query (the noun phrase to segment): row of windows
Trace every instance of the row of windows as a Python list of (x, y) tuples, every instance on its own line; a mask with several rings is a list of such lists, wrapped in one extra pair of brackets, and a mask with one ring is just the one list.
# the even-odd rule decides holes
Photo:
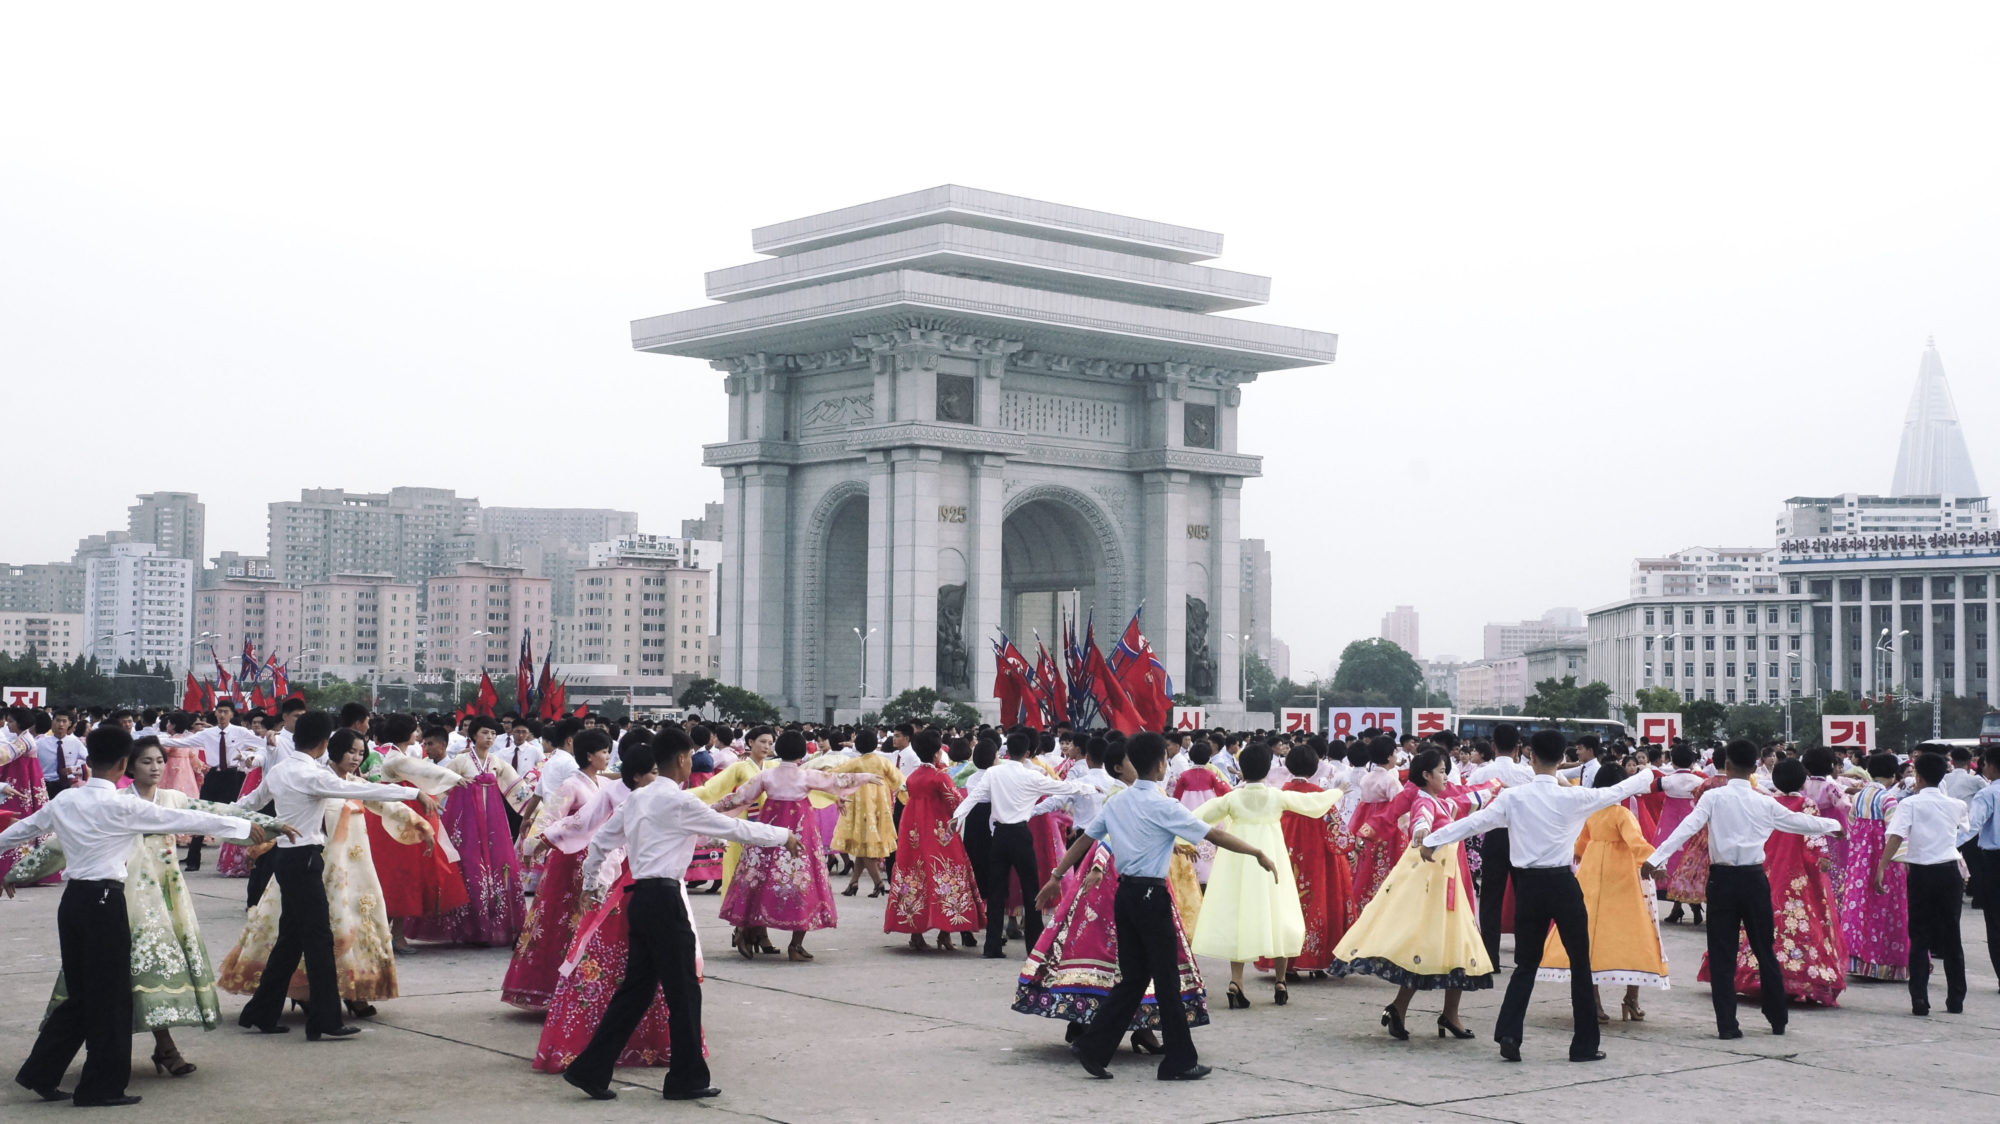
[[(1704, 606), (1698, 609), (1694, 607), (1683, 608), (1680, 613), (1682, 626), (1695, 626), (1698, 612), (1703, 625), (1713, 626), (1717, 623), (1718, 607)], [(1659, 610), (1653, 607), (1643, 609), (1644, 626), (1655, 627), (1660, 623), (1656, 616), (1664, 618), (1664, 624), (1673, 625), (1674, 610), (1670, 608)], [(1745, 626), (1754, 627), (1758, 622), (1759, 607), (1755, 605), (1743, 606), (1741, 615)], [(1738, 624), (1739, 610), (1734, 606), (1723, 606), (1720, 611), (1723, 625), (1734, 625)], [(1780, 606), (1763, 606), (1764, 623), (1771, 625), (1780, 624)], [(1785, 605), (1787, 623), (1796, 624), (1801, 623), (1801, 610), (1798, 604)]]

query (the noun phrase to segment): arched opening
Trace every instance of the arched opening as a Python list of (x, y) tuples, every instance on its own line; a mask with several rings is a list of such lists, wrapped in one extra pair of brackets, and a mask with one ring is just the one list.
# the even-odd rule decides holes
[(1037, 499), (1023, 504), (1005, 519), (1002, 529), (1002, 627), (1032, 659), (1035, 630), (1053, 647), (1059, 640), (1061, 614), (1068, 613), (1078, 620), (1094, 607), (1108, 619), (1117, 613), (1108, 585), (1107, 546), (1081, 513), (1067, 503), (1052, 499)]
[(863, 677), (862, 644), (854, 629), (866, 632), (869, 508), (866, 494), (857, 494), (841, 504), (826, 523), (819, 614), (820, 621), (822, 709), (859, 707)]

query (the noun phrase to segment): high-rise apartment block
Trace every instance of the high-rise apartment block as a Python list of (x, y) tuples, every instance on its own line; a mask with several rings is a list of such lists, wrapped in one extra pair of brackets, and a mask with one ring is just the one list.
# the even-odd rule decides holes
[(302, 590), (286, 588), (270, 578), (259, 580), (236, 578), (197, 591), (194, 597), (194, 629), (196, 658), (203, 661), (211, 648), (233, 675), (246, 639), (260, 659), (275, 652), (280, 663), (293, 662), (307, 646), (302, 643), (305, 594)]
[(1402, 605), (1383, 615), (1381, 626), (1381, 637), (1394, 643), (1414, 659), (1421, 659), (1419, 648), (1419, 614), (1412, 606)]
[(562, 619), (557, 658), (565, 664), (616, 666), (619, 676), (668, 677), (678, 673), (713, 675), (710, 619), (713, 612), (712, 571), (679, 566), (628, 561), (580, 569), (574, 574), (574, 615)]
[(308, 583), (303, 589), (302, 660), (294, 665), (293, 674), (308, 669), (351, 680), (407, 675), (416, 669), (419, 587), (386, 573), (340, 573), (323, 582)]
[(154, 544), (128, 543), (109, 545), (102, 556), (92, 557), (86, 563), (84, 616), (86, 652), (105, 665), (120, 660), (160, 661), (184, 670), (189, 664), (195, 562), (162, 555)]
[(0, 611), (82, 614), (84, 601), (85, 567), (69, 561), (39, 564), (13, 565), (0, 564)]
[(514, 671), (524, 628), (528, 631), (538, 657), (553, 640), (552, 592), (549, 578), (528, 576), (522, 568), (467, 561), (428, 582), (427, 668), (432, 671), (451, 671), (463, 678), (475, 678), (482, 670), (495, 675)]
[[(1483, 659), (1487, 661), (1507, 659), (1522, 655), (1529, 649), (1582, 642), (1587, 635), (1582, 615), (1578, 609), (1564, 607), (1549, 610), (1538, 620), (1509, 623), (1490, 623), (1485, 626)], [(1465, 679), (1461, 674), (1461, 690)]]
[(638, 518), (635, 512), (593, 508), (485, 507), (479, 509), (479, 530), (486, 533), (508, 535), (518, 547), (553, 538), (582, 545), (636, 533)]
[(0, 610), (0, 652), (12, 658), (21, 658), (30, 655), (44, 663), (69, 664), (82, 654), (85, 646), (83, 614), (79, 613), (20, 612)]
[(155, 544), (163, 555), (187, 559), (200, 566), (204, 559), (205, 507), (196, 494), (179, 492), (157, 492), (138, 496), (138, 503), (128, 508), (128, 530), (132, 541)]
[(454, 536), (476, 532), (480, 505), (475, 497), (460, 497), (450, 489), (398, 487), (387, 493), (349, 493), (341, 489), (305, 489), (297, 501), (281, 501), (269, 504), (269, 555), (276, 578), (285, 585), (297, 587), (330, 580), (337, 574), (388, 574), (398, 583), (419, 585), (449, 568)]

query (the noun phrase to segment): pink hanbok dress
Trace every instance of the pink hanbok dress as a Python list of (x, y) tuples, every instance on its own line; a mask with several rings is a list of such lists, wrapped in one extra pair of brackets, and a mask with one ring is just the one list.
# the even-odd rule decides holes
[[(551, 843), (542, 868), (538, 891), (526, 915), (522, 932), (503, 980), (502, 1001), (527, 1010), (545, 1011), (554, 993), (560, 965), (568, 951), (582, 913), (582, 847), (567, 852)], [(549, 805), (551, 819), (545, 820), (541, 837), (549, 839), (549, 829), (593, 805), (605, 783), (602, 777), (578, 772), (564, 780)]]
[(1901, 792), (1872, 781), (1853, 797), (1850, 813), (1839, 924), (1848, 956), (1847, 973), (1874, 980), (1902, 980), (1907, 978), (1909, 945), (1906, 865), (1891, 861), (1885, 872), (1886, 894), (1876, 894), (1873, 885), (1873, 869), (1886, 844), (1888, 816), (1901, 798)]
[(826, 845), (820, 831), (820, 821), (808, 798), (811, 792), (841, 793), (880, 779), (865, 773), (832, 774), (802, 768), (794, 762), (781, 762), (775, 767), (763, 771), (712, 807), (724, 813), (752, 805), (760, 795), (766, 800), (756, 816), (760, 822), (793, 830), (803, 842), (800, 855), (782, 847), (746, 847), (721, 903), (720, 918), (738, 927), (760, 927), (800, 932), (836, 927), (837, 915), (825, 867)]

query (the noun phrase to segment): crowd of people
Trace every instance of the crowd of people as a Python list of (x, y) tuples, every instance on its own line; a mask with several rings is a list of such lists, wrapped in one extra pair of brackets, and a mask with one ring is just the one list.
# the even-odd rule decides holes
[[(1378, 1021), (1400, 1041), (1417, 992), (1442, 992), (1437, 1037), (1472, 1040), (1459, 1000), (1502, 974), (1500, 936), (1514, 933), (1513, 961), (1492, 1035), (1506, 1061), (1521, 1061), (1526, 1010), (1536, 983), (1568, 984), (1574, 1023), (1569, 1060), (1599, 1060), (1602, 1024), (1646, 1019), (1641, 993), (1670, 983), (1661, 924), (1704, 923), (1717, 1035), (1739, 1038), (1738, 997), (1755, 1001), (1773, 1034), (1783, 1034), (1794, 1004), (1836, 1006), (1849, 978), (1907, 981), (1913, 1014), (1930, 1014), (1932, 961), (1943, 962), (1945, 1011), (1962, 1013), (1967, 994), (1959, 915), (1969, 885), (2000, 969), (2000, 752), (1862, 756), (1779, 745), (1642, 746), (1499, 725), (1491, 738), (1303, 735), (848, 726), (379, 714), (357, 704), (326, 713), (292, 697), (269, 713), (6, 710), (0, 738), (0, 878), (6, 888), (59, 884), (60, 969), (36, 1046), (15, 1079), (41, 1098), (127, 1105), (133, 1035), (151, 1034), (156, 1074), (192, 1075), (172, 1031), (222, 1025), (221, 991), (246, 997), (235, 1023), (263, 1034), (286, 1034), (285, 1003), (303, 1010), (306, 1041), (342, 1040), (399, 992), (397, 959), (423, 943), (511, 949), (499, 998), (544, 1020), (532, 1066), (605, 1100), (615, 1066), (662, 1066), (667, 1098), (713, 1097), (700, 1016), (702, 962), (693, 902), (712, 895), (736, 956), (813, 962), (807, 935), (838, 925), (837, 896), (883, 897), (883, 927), (917, 952), (1019, 959), (1012, 1010), (1061, 1021), (1079, 1065), (1101, 1079), (1121, 1045), (1156, 1056), (1161, 1080), (1204, 1077), (1191, 1031), (1212, 1018), (1199, 956), (1228, 963), (1227, 1008), (1263, 1004), (1249, 972), (1269, 973), (1268, 1003), (1283, 1007), (1298, 982), (1369, 974), (1397, 988)], [(246, 916), (236, 943), (213, 965), (185, 883), (217, 842), (213, 876), (244, 879)], [(60, 1087), (79, 1048), (87, 1057), (72, 1092)]]

